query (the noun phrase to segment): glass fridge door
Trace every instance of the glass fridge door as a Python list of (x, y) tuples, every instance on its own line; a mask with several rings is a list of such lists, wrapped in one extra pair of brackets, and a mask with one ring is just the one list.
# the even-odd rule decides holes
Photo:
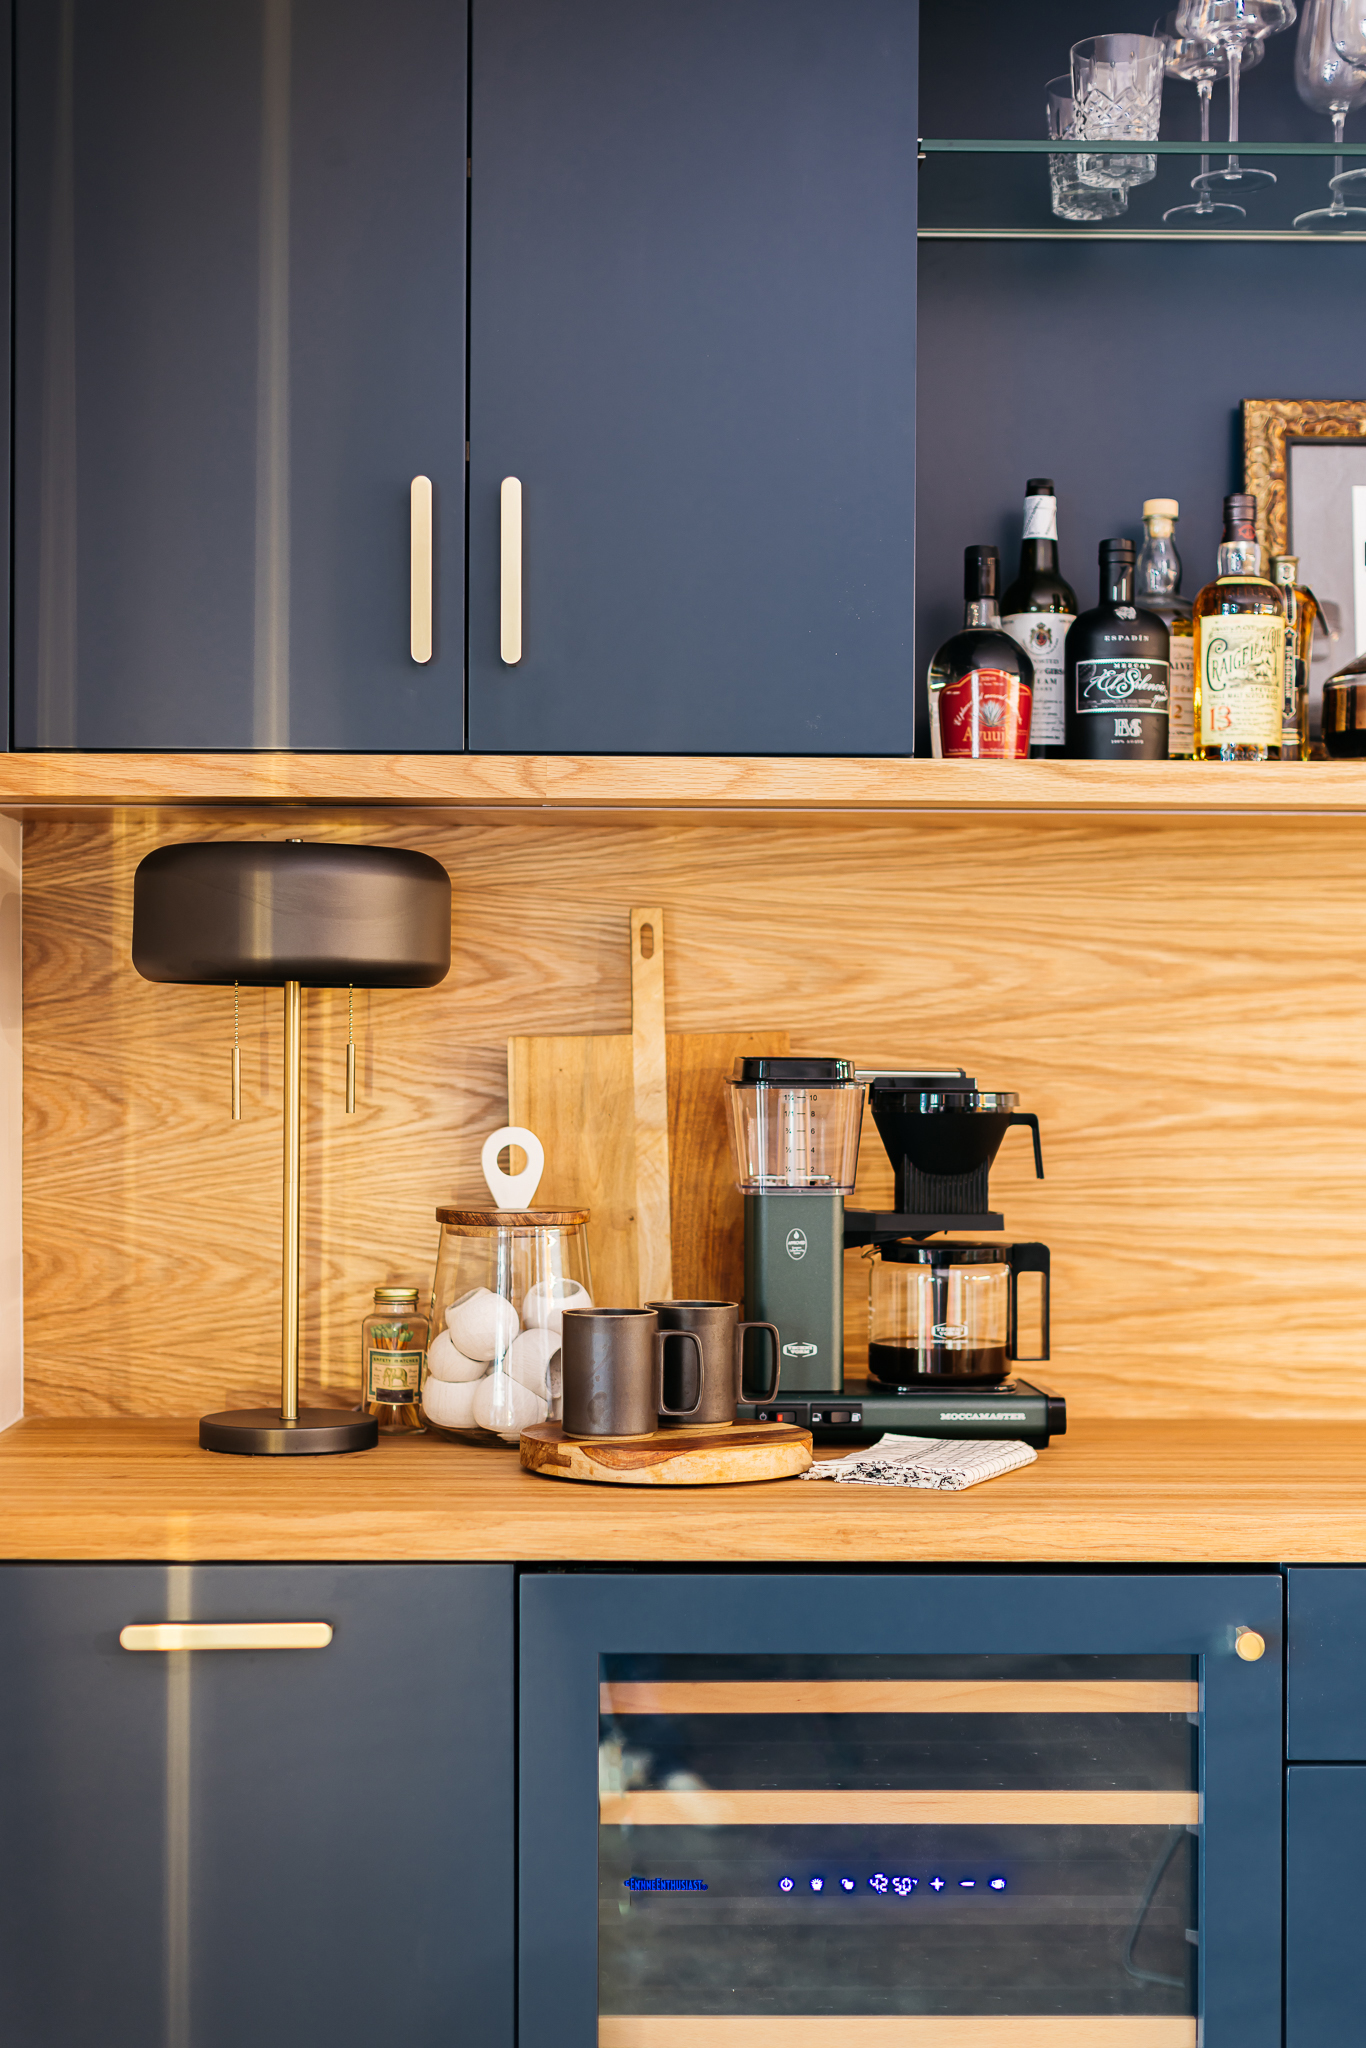
[[(522, 2048), (864, 2048), (1234, 2048), (1274, 2048), (1279, 2040), (1280, 1580), (1165, 1581), (1110, 1579), (753, 1576), (522, 1579)], [(1260, 1626), (1270, 1646), (1259, 1665), (1235, 1655), (1237, 1628)]]

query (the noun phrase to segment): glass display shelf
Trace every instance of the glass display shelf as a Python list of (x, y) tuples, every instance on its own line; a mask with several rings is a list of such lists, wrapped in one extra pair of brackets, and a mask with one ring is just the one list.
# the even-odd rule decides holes
[[(1207, 153), (1211, 170), (1222, 170), (1230, 160), (1228, 143), (1106, 141), (1103, 154), (1151, 158), (1154, 177), (1130, 188), (1127, 208), (1115, 217), (1082, 222), (1060, 219), (1053, 211), (1050, 157), (1062, 164), (1099, 153), (1097, 143), (1040, 139), (920, 139), (919, 239), (928, 240), (1275, 241), (1366, 241), (1366, 179), (1340, 193), (1340, 209), (1327, 218), (1335, 199), (1329, 181), (1339, 172), (1366, 171), (1366, 144), (1240, 142), (1235, 153), (1243, 168), (1271, 173), (1276, 182), (1250, 181), (1245, 191), (1222, 187), (1214, 196), (1242, 205), (1246, 216), (1240, 221), (1219, 213), (1207, 223), (1192, 212), (1168, 223), (1163, 213), (1198, 200), (1191, 183)], [(1304, 215), (1318, 216), (1304, 226), (1294, 225)]]

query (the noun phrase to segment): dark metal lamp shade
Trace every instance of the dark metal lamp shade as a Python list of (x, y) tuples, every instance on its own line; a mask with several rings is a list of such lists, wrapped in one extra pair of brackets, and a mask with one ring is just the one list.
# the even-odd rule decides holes
[(161, 848), (142, 859), (135, 874), (132, 957), (136, 971), (151, 982), (387, 988), (434, 986), (446, 977), (450, 967), (451, 885), (445, 868), (429, 856), (407, 849), (304, 841), (187, 842)]

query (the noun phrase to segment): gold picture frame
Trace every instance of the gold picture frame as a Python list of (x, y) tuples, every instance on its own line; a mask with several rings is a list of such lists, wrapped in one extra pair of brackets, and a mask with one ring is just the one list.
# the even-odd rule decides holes
[(1331, 441), (1366, 445), (1366, 400), (1324, 401), (1243, 400), (1244, 460), (1244, 489), (1257, 497), (1257, 536), (1265, 565), (1273, 555), (1288, 553), (1288, 449), (1297, 443)]

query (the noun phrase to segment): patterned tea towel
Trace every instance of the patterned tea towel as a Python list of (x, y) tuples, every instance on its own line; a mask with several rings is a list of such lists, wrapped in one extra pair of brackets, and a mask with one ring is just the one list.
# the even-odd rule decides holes
[(960, 1490), (1036, 1461), (1037, 1451), (1019, 1440), (948, 1440), (885, 1433), (875, 1444), (854, 1450), (841, 1459), (814, 1462), (803, 1476), (808, 1480), (829, 1480), (849, 1484), (906, 1486), (939, 1490)]

